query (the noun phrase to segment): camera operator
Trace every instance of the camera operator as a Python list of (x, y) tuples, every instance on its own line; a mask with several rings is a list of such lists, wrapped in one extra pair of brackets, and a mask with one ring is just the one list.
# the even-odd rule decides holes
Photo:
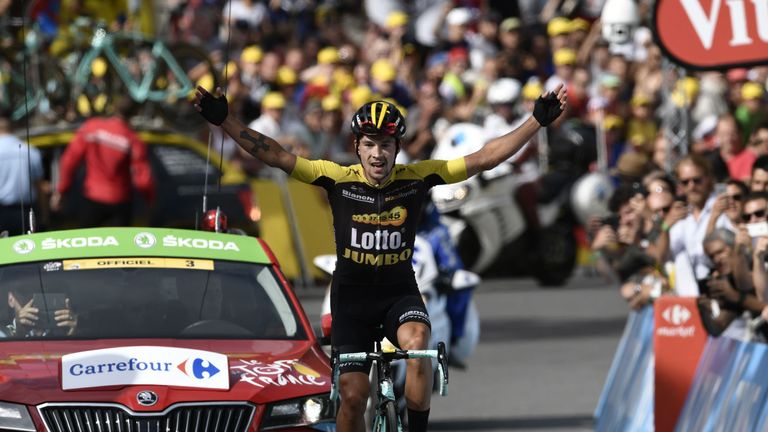
[(703, 243), (703, 248), (713, 267), (706, 279), (701, 284), (700, 288), (701, 294), (698, 303), (702, 311), (703, 322), (709, 333), (716, 336), (723, 334), (736, 338), (742, 337), (745, 329), (745, 322), (739, 318), (747, 311), (754, 315), (760, 314), (766, 305), (756, 297), (745, 259), (737, 252), (736, 234), (724, 228), (716, 228), (713, 232), (707, 235)]

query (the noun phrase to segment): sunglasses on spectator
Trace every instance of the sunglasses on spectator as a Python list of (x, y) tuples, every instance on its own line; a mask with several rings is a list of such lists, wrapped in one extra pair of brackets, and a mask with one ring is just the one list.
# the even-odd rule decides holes
[(691, 177), (693, 178), (685, 179), (679, 179), (680, 183), (686, 186), (690, 184), (691, 183), (695, 185), (699, 185), (703, 183), (703, 178), (701, 177)]
[(741, 201), (742, 197), (742, 195), (740, 194), (735, 194), (731, 195), (727, 195), (728, 198), (734, 201)]
[(744, 213), (742, 214), (742, 218), (743, 222), (749, 222), (752, 218), (753, 216), (757, 218), (762, 218), (766, 216), (766, 209), (762, 209), (751, 213)]
[(672, 206), (673, 205), (668, 205), (670, 206), (666, 206), (659, 209), (659, 211), (663, 212), (665, 214), (669, 212), (671, 210)]

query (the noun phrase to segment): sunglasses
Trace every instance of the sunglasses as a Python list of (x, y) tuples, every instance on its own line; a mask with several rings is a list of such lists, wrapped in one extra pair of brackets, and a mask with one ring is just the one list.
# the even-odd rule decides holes
[(673, 205), (671, 205), (660, 208), (659, 210), (665, 214), (667, 213), (671, 210), (672, 206)]
[(746, 223), (750, 221), (751, 220), (753, 216), (758, 218), (762, 218), (766, 216), (766, 209), (762, 209), (756, 211), (752, 213), (743, 213), (742, 216), (742, 221)]
[(702, 184), (704, 178), (700, 177), (691, 177), (693, 178), (685, 179), (679, 179), (680, 183), (686, 186), (690, 184), (698, 185)]
[(728, 198), (734, 201), (741, 201), (742, 199), (742, 195), (740, 194), (735, 194), (731, 195), (727, 195)]

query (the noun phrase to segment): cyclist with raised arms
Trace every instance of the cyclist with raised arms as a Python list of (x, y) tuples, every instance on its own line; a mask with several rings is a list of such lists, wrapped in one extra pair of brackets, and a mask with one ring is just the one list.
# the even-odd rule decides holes
[[(430, 320), (419, 293), (411, 262), (418, 219), (430, 188), (437, 185), (461, 181), (498, 165), (518, 151), (543, 126), (547, 126), (563, 112), (567, 97), (563, 85), (538, 99), (532, 116), (516, 129), (485, 144), (483, 148), (467, 156), (448, 161), (428, 160), (406, 165), (396, 165), (394, 161), (406, 129), (404, 118), (394, 105), (384, 101), (368, 102), (358, 109), (350, 123), (360, 164), (345, 167), (323, 159), (311, 161), (287, 152), (272, 138), (248, 128), (234, 116), (229, 115), (226, 99), (218, 88), (215, 95), (198, 86), (194, 105), (207, 121), (222, 128), (245, 150), (268, 165), (279, 168), (298, 180), (323, 187), (327, 192), (333, 215), (337, 261), (332, 283), (331, 300), (332, 320), (331, 343), (339, 353), (366, 351), (371, 349), (377, 329), (383, 325), (385, 336), (404, 350), (422, 350), (427, 348), (430, 336)], [(339, 364), (341, 405), (337, 417), (337, 430), (341, 432), (364, 431), (364, 413), (369, 392), (368, 373), (371, 363), (349, 363)], [(410, 432), (427, 431), (432, 383), (430, 359), (408, 359), (405, 391)]]

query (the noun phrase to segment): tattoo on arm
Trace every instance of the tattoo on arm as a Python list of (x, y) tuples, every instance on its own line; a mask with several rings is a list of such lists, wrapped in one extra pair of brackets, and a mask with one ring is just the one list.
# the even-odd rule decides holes
[(244, 130), (240, 132), (240, 137), (247, 140), (252, 142), (254, 144), (254, 148), (251, 151), (252, 154), (260, 150), (269, 151), (269, 145), (265, 142), (264, 135), (260, 134), (256, 137), (254, 137)]

